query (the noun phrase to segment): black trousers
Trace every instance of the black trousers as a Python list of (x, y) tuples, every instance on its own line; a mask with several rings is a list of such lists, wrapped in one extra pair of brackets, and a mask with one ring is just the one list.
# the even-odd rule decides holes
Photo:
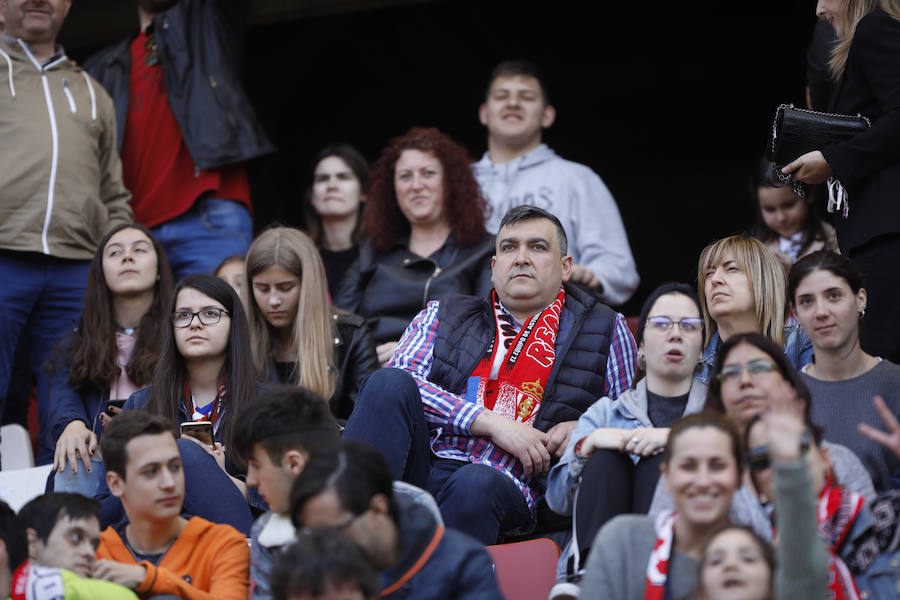
[(572, 565), (571, 573), (577, 572), (585, 565), (590, 547), (597, 533), (604, 524), (617, 515), (633, 513), (644, 514), (648, 512), (660, 474), (662, 455), (642, 458), (637, 464), (633, 463), (628, 453), (611, 450), (596, 450), (584, 468), (575, 506), (575, 543), (578, 548), (580, 565)]
[(896, 363), (900, 361), (900, 233), (880, 236), (849, 252), (849, 258), (862, 275), (864, 286), (868, 294), (866, 312), (860, 323), (861, 327), (861, 343), (862, 349), (872, 355), (879, 356)]

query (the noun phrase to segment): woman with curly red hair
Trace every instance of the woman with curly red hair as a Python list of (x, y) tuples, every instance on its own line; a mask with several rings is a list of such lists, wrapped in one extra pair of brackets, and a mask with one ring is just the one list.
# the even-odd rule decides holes
[(366, 318), (374, 336), (381, 364), (386, 364), (396, 344), (409, 322), (431, 300), (438, 300), (447, 293), (484, 295), (492, 288), (490, 263), (494, 250), (494, 238), (486, 232), (484, 222), (486, 203), (472, 174), (468, 151), (435, 128), (413, 128), (405, 134), (390, 141), (372, 168), (366, 192), (367, 203), (361, 230), (363, 241), (359, 259), (346, 275), (335, 302), (337, 306)]

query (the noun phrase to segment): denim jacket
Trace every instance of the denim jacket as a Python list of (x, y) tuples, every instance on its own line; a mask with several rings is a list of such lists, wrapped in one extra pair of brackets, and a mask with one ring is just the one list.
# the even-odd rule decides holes
[[(637, 383), (634, 389), (627, 390), (615, 400), (611, 400), (607, 397), (602, 397), (583, 413), (574, 429), (563, 457), (551, 470), (548, 476), (547, 503), (554, 512), (566, 515), (572, 514), (573, 502), (585, 461), (576, 457), (574, 450), (576, 444), (582, 439), (598, 428), (632, 429), (640, 427), (654, 427), (648, 415), (647, 382), (645, 377)], [(684, 415), (700, 412), (705, 404), (707, 386), (699, 381), (693, 381)], [(632, 454), (631, 459), (636, 464), (640, 457)]]
[[(785, 340), (783, 348), (786, 356), (794, 368), (799, 371), (805, 366), (813, 362), (814, 356), (814, 350), (810, 339), (803, 328), (792, 317), (784, 329)], [(708, 385), (722, 342), (717, 330), (713, 335), (701, 358), (703, 365), (701, 372), (695, 377), (701, 382)]]

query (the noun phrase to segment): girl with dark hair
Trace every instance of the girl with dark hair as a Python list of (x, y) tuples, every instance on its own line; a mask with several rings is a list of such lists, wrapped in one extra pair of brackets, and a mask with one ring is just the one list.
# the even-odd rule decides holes
[(252, 357), (257, 370), (268, 381), (300, 385), (326, 399), (335, 417), (342, 420), (349, 417), (355, 403), (360, 382), (378, 367), (377, 356), (370, 332), (363, 318), (336, 309), (328, 303), (324, 269), (316, 248), (308, 236), (299, 230), (285, 227), (274, 227), (263, 232), (254, 241), (247, 255), (245, 280), (249, 283), (246, 298), (252, 345)]
[(149, 383), (164, 334), (166, 305), (172, 289), (172, 275), (163, 249), (149, 230), (140, 224), (124, 224), (114, 228), (104, 237), (90, 265), (83, 313), (78, 327), (61, 340), (51, 364), (49, 441), (55, 444), (53, 468), (55, 491), (76, 491), (92, 497), (97, 487), (96, 453), (102, 429), (102, 417), (115, 413), (132, 392)]
[[(703, 323), (699, 301), (691, 286), (668, 282), (651, 293), (642, 308), (637, 333), (639, 371), (632, 388), (613, 400), (602, 397), (580, 417), (562, 459), (549, 472), (546, 497), (549, 508), (560, 514), (573, 516), (573, 541), (563, 554), (559, 570), (574, 579), (579, 576), (596, 533), (608, 520), (619, 514), (647, 512), (660, 474), (661, 453), (666, 443), (672, 423), (683, 415), (695, 413), (702, 409), (706, 395), (706, 385), (696, 380), (695, 373), (703, 346)], [(559, 583), (550, 597), (570, 588), (572, 583)]]
[[(230, 285), (217, 277), (203, 274), (185, 277), (175, 288), (169, 306), (169, 320), (150, 386), (131, 394), (122, 411), (138, 408), (166, 417), (176, 424), (192, 421), (206, 421), (212, 424), (214, 445), (210, 446), (191, 437), (183, 436), (178, 440), (184, 466), (186, 483), (184, 511), (220, 523), (228, 523), (248, 535), (252, 519), (248, 504), (265, 510), (265, 503), (239, 478), (246, 473), (246, 462), (230, 442), (234, 425), (233, 416), (257, 400), (257, 380), (252, 361), (247, 354), (250, 343), (249, 329), (242, 303)], [(121, 515), (121, 504), (108, 496), (108, 489), (103, 484), (97, 498), (102, 502), (101, 525), (105, 526)]]
[(786, 272), (790, 271), (791, 265), (804, 256), (821, 249), (837, 251), (838, 245), (834, 228), (823, 220), (816, 211), (813, 204), (815, 197), (811, 192), (805, 200), (795, 193), (793, 186), (788, 185), (776, 187), (769, 183), (765, 175), (771, 164), (763, 160), (757, 168), (753, 182), (753, 195), (756, 206), (756, 221), (752, 230), (752, 235), (767, 245), (782, 264)]
[(895, 486), (894, 479), (900, 472), (900, 460), (893, 452), (860, 434), (856, 426), (860, 423), (878, 423), (879, 416), (872, 399), (878, 395), (893, 414), (900, 414), (900, 366), (865, 352), (860, 344), (860, 324), (865, 318), (868, 296), (860, 275), (848, 258), (821, 250), (798, 261), (790, 275), (788, 285), (789, 299), (797, 319), (810, 335), (817, 360), (803, 369), (802, 376), (813, 396), (812, 413), (813, 420), (826, 428), (830, 440), (846, 445), (862, 459), (873, 478), (877, 490), (885, 490)]
[(727, 418), (713, 413), (705, 412), (684, 417), (672, 426), (662, 457), (662, 479), (672, 494), (674, 509), (655, 516), (641, 515), (620, 515), (611, 520), (601, 529), (593, 543), (585, 574), (582, 597), (610, 600), (655, 599), (672, 598), (678, 600), (695, 597), (700, 554), (708, 538), (727, 522), (732, 496), (741, 484), (744, 463), (739, 436)]
[(431, 300), (438, 300), (450, 292), (483, 296), (492, 289), (490, 264), (494, 251), (494, 238), (486, 232), (484, 224), (486, 204), (471, 170), (471, 161), (466, 150), (435, 128), (414, 128), (402, 136), (391, 140), (373, 167), (367, 190), (362, 233), (364, 241), (358, 262), (348, 271), (334, 305), (367, 319), (376, 343), (379, 361), (383, 365), (387, 363), (399, 339), (414, 316)]
[(313, 161), (313, 182), (304, 197), (302, 207), (305, 229), (318, 247), (327, 277), (329, 294), (332, 298), (336, 296), (344, 274), (359, 256), (359, 231), (364, 203), (363, 191), (367, 183), (369, 172), (368, 162), (362, 154), (349, 144), (337, 144), (327, 146), (318, 152)]
[[(781, 348), (766, 336), (758, 333), (744, 333), (733, 336), (723, 344), (709, 386), (705, 409), (725, 415), (739, 431), (743, 431), (751, 420), (768, 409), (773, 400), (788, 402), (808, 418), (811, 402), (810, 394), (800, 375), (791, 365)], [(732, 522), (750, 525), (763, 539), (770, 540), (772, 533), (765, 504), (749, 485), (743, 485), (734, 496), (730, 515)], [(826, 443), (830, 450), (836, 473), (848, 488), (872, 499), (875, 494), (871, 478), (858, 458), (844, 446)], [(666, 492), (658, 486), (650, 510), (651, 514), (669, 508), (672, 504)]]

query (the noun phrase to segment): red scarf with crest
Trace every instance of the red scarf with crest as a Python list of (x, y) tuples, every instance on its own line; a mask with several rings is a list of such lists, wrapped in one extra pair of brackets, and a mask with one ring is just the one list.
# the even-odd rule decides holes
[(676, 518), (676, 512), (662, 512), (657, 517), (655, 523), (657, 534), (657, 539), (647, 565), (644, 600), (663, 600), (674, 537), (674, 526)]
[(829, 554), (829, 597), (838, 600), (859, 600), (859, 593), (853, 577), (851, 573), (839, 555), (839, 549), (851, 529), (865, 502), (861, 495), (835, 484), (833, 475), (829, 474), (819, 498), (817, 506), (817, 521), (819, 534), (824, 541)]
[[(532, 424), (542, 401), (544, 390), (555, 360), (555, 346), (565, 294), (562, 286), (557, 298), (540, 313), (528, 320), (516, 335), (511, 318), (501, 307), (496, 291), (491, 292), (495, 316), (495, 334), (492, 344), (473, 372), (468, 382), (467, 399), (503, 415), (511, 420)], [(492, 368), (498, 351), (506, 353), (496, 379), (491, 379)]]

